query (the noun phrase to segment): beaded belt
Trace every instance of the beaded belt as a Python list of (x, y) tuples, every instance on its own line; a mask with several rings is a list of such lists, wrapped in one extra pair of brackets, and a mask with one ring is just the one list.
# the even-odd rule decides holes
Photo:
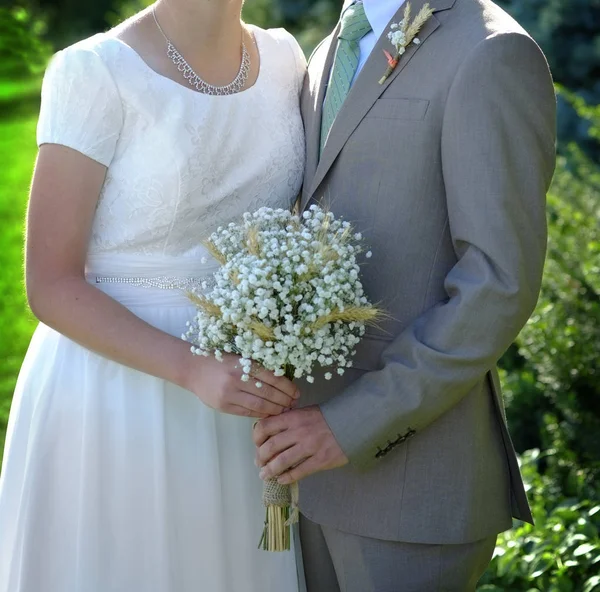
[(125, 306), (136, 307), (151, 307), (192, 306), (189, 293), (202, 293), (214, 286), (214, 274), (220, 267), (217, 261), (203, 262), (204, 253), (199, 251), (196, 257), (175, 257), (155, 255), (110, 255), (96, 254), (89, 256), (86, 265), (86, 280)]
[(191, 291), (199, 289), (208, 289), (209, 280), (205, 278), (191, 278), (171, 276), (141, 277), (95, 276), (95, 284), (124, 284), (135, 287), (160, 289), (165, 290), (174, 290)]

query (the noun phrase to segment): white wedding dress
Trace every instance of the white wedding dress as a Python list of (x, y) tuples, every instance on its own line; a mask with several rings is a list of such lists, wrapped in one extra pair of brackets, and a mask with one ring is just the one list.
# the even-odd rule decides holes
[[(216, 413), (190, 393), (173, 385), (103, 358), (42, 324), (35, 332), (18, 381), (11, 412), (0, 486), (0, 592), (297, 592), (300, 585), (294, 553), (268, 553), (257, 549), (264, 517), (251, 433), (252, 420)], [(66, 145), (109, 167), (93, 226), (86, 271), (88, 280), (154, 326), (180, 337), (195, 311), (182, 290), (214, 271), (214, 264), (201, 262), (205, 251), (198, 245), (212, 230), (262, 206), (290, 208), (301, 187), (305, 149), (298, 101), (306, 64), (296, 41), (285, 31), (253, 28), (261, 59), (260, 74), (254, 87), (231, 96), (206, 96), (154, 72), (133, 49), (108, 33), (97, 35), (57, 54), (45, 77), (37, 142)]]

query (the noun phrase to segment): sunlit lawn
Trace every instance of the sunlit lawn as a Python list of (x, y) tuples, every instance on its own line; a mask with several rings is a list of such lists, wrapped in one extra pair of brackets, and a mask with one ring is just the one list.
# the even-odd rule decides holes
[(35, 130), (37, 115), (35, 104), (29, 105), (29, 93), (22, 92), (37, 88), (38, 83), (18, 83), (0, 84), (0, 459), (3, 448), (10, 403), (17, 375), (32, 332), (36, 324), (27, 308), (23, 284), (22, 262), (23, 254), (23, 225), (29, 184), (36, 150), (35, 141)]

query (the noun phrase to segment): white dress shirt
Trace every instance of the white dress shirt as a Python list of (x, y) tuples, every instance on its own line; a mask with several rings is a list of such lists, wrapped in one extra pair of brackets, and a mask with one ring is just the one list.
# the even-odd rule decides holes
[[(363, 0), (364, 10), (373, 30), (362, 38), (359, 43), (360, 51), (360, 61), (353, 82), (361, 70), (379, 38), (386, 30), (390, 21), (403, 4), (405, 0)], [(354, 0), (346, 0), (342, 12), (352, 4)]]

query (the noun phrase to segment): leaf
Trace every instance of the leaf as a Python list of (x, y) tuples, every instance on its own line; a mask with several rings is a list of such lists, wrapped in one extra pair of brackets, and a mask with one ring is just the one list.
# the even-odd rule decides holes
[(590, 540), (585, 535), (580, 533), (575, 533), (577, 534), (572, 534), (568, 535), (565, 541), (566, 544), (570, 546), (575, 544), (576, 543), (581, 541), (585, 541)]
[(595, 592), (600, 590), (600, 576), (596, 575), (588, 579), (585, 583), (582, 592)]
[(597, 544), (585, 543), (587, 544), (583, 544), (576, 548), (573, 552), (573, 556), (575, 557), (579, 557), (583, 555), (587, 554), (599, 548)]
[(532, 566), (532, 570), (531, 577), (535, 579), (539, 577), (548, 570), (552, 567), (556, 565), (556, 561), (551, 553), (545, 552), (540, 558), (536, 560)]

